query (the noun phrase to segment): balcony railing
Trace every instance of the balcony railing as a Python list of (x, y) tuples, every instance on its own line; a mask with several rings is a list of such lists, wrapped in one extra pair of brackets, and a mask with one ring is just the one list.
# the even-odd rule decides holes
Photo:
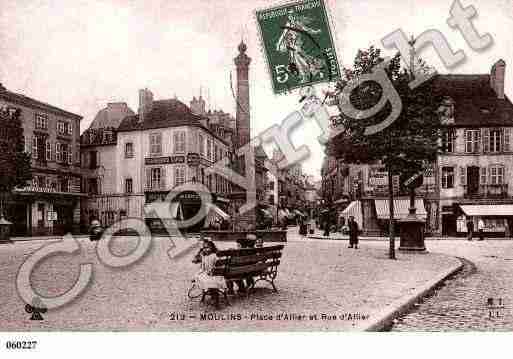
[(144, 188), (146, 192), (147, 191), (165, 191), (171, 189), (164, 183), (147, 183)]
[(465, 198), (473, 199), (486, 198), (508, 198), (508, 184), (487, 184), (485, 185), (479, 185), (476, 191), (471, 191), (468, 185), (464, 185), (465, 190), (464, 195)]

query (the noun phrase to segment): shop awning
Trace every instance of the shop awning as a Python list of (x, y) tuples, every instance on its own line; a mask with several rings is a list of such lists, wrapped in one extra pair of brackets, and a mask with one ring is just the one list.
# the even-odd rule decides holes
[(343, 204), (349, 202), (349, 199), (345, 197), (341, 198), (335, 201), (334, 204)]
[[(403, 219), (407, 217), (409, 213), (410, 201), (409, 199), (394, 199), (394, 219)], [(375, 200), (376, 211), (378, 219), (390, 219), (389, 208), (389, 200)], [(426, 211), (424, 206), (423, 199), (415, 199), (416, 215), (422, 219), (426, 219), (427, 215)]]
[(345, 218), (345, 223), (347, 224), (349, 217), (353, 216), (356, 222), (357, 222), (360, 229), (363, 228), (362, 208), (361, 203), (359, 200), (351, 202), (340, 214), (339, 217), (341, 217)]
[(513, 204), (501, 204), (499, 205), (460, 205), (460, 207), (466, 216), (494, 217), (492, 216), (513, 216)]
[(144, 206), (144, 214), (145, 218), (158, 219), (178, 219), (183, 220), (182, 212), (180, 203), (176, 202), (171, 202), (155, 201)]
[(210, 226), (214, 223), (216, 222), (220, 223), (223, 220), (227, 220), (231, 217), (229, 215), (217, 206), (211, 203), (207, 203), (207, 214), (204, 225), (206, 227)]

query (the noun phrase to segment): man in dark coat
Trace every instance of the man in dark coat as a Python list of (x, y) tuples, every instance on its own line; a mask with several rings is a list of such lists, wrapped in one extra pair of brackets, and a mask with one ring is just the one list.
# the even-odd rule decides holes
[(471, 218), (470, 217), (467, 221), (467, 238), (470, 242), (473, 238), (474, 225), (473, 222)]
[(354, 220), (354, 216), (350, 216), (349, 219), (348, 225), (349, 229), (349, 248), (353, 248), (358, 249), (358, 232), (359, 230), (357, 222)]
[(330, 215), (329, 210), (325, 210), (327, 211), (323, 213), (324, 232), (324, 236), (329, 237), (330, 235), (330, 228), (331, 224), (330, 219)]

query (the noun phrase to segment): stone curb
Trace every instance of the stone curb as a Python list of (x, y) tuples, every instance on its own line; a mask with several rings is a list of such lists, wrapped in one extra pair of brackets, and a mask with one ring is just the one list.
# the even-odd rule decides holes
[(459, 264), (455, 265), (428, 282), (420, 288), (416, 290), (414, 294), (401, 297), (393, 302), (384, 309), (377, 312), (378, 313), (371, 314), (371, 318), (375, 318), (371, 323), (367, 323), (355, 328), (355, 330), (373, 332), (384, 331), (391, 326), (396, 318), (410, 311), (413, 306), (421, 299), (429, 295), (446, 280), (460, 271), (463, 267), (463, 263), (460, 259), (453, 257), (459, 261)]

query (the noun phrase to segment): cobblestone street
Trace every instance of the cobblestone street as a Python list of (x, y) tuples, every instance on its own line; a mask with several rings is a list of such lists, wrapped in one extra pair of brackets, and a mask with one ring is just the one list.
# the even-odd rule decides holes
[[(456, 256), (466, 259), (463, 271), (449, 280), (432, 296), (419, 305), (414, 311), (400, 319), (393, 327), (392, 331), (440, 331), (473, 330), (488, 331), (513, 330), (513, 322), (512, 302), (513, 294), (513, 242), (508, 240), (494, 240), (476, 241), (455, 240), (451, 241), (427, 241), (426, 246), (431, 253), (442, 253)], [(504, 308), (497, 308), (500, 299), (504, 304)], [(489, 297), (493, 301), (491, 309), (488, 303)]]
[[(398, 253), (398, 261), (387, 260), (387, 241), (364, 241), (358, 250), (348, 249), (346, 241), (309, 240), (299, 238), (292, 229), (284, 250), (276, 281), (279, 292), (274, 294), (264, 282), (249, 298), (236, 296), (230, 298), (231, 305), (218, 311), (198, 300), (191, 301), (186, 295), (191, 279), (198, 269), (191, 261), (194, 250), (178, 260), (170, 260), (166, 252), (171, 244), (169, 238), (154, 238), (153, 247), (141, 261), (125, 269), (108, 268), (97, 259), (95, 244), (86, 239), (78, 239), (83, 249), (77, 256), (59, 254), (42, 261), (32, 274), (33, 285), (42, 296), (49, 297), (58, 295), (74, 284), (81, 263), (91, 263), (93, 267), (93, 278), (90, 285), (80, 297), (66, 306), (44, 313), (44, 321), (32, 321), (16, 291), (15, 282), (17, 269), (32, 252), (44, 245), (44, 241), (21, 242), (0, 247), (0, 287), (2, 291), (0, 302), (2, 309), (0, 324), (2, 330), (170, 330), (176, 331), (249, 330), (349, 330), (362, 324), (362, 320), (352, 320), (348, 315), (366, 317), (371, 316), (397, 299), (408, 295), (417, 288), (459, 262), (454, 258), (437, 254), (420, 255)], [(112, 252), (118, 255), (125, 255), (135, 248), (137, 241), (132, 237), (120, 237), (113, 241)], [(288, 313), (294, 320), (276, 320), (279, 313)], [(334, 319), (321, 318), (322, 313), (338, 318)], [(234, 246), (229, 243), (221, 243), (220, 248)], [(210, 314), (206, 321), (200, 317), (205, 313)], [(261, 315), (257, 319), (250, 314)]]

